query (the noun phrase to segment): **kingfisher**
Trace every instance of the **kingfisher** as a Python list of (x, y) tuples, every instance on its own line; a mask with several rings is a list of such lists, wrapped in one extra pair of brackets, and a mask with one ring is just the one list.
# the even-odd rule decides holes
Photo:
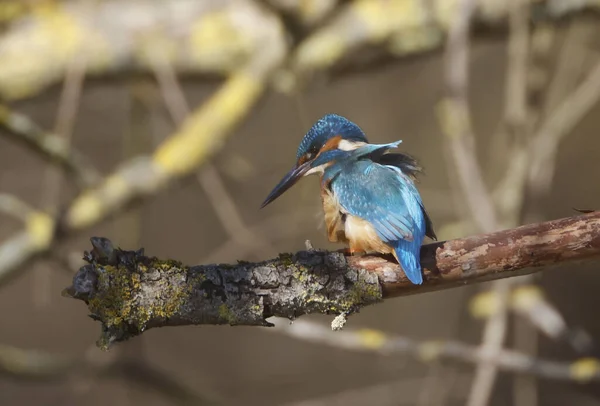
[(414, 183), (422, 169), (414, 158), (404, 153), (390, 153), (390, 149), (397, 148), (402, 140), (386, 144), (370, 144), (363, 130), (356, 124), (346, 118), (336, 114), (327, 114), (318, 120), (304, 136), (297, 150), (296, 163), (274, 188), (262, 204), (261, 209), (272, 202), (293, 186), (301, 177), (318, 174), (320, 178), (321, 197), (329, 242), (348, 244), (348, 253), (370, 253), (392, 254), (400, 265), (410, 282), (418, 285), (423, 283), (420, 261), (420, 249), (425, 236), (437, 241), (432, 223)]

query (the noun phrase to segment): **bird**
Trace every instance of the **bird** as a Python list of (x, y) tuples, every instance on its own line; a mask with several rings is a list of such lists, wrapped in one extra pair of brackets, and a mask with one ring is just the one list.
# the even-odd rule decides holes
[(298, 146), (295, 165), (273, 189), (261, 205), (262, 209), (297, 183), (300, 178), (314, 174), (319, 175), (321, 196), (328, 240), (334, 243), (348, 244), (346, 251), (351, 255), (362, 253), (392, 254), (412, 284), (419, 285), (424, 282), (420, 262), (420, 249), (425, 237), (437, 240), (431, 219), (425, 208), (415, 183), (422, 169), (414, 158), (408, 154), (388, 151), (398, 147), (402, 140), (386, 144), (370, 144), (363, 130), (356, 124), (343, 116), (331, 113), (327, 114), (316, 121), (305, 135)]

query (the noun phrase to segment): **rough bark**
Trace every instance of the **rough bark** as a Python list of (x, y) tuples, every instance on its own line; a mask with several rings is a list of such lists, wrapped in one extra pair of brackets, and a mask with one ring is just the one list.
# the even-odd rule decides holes
[(102, 336), (98, 345), (107, 349), (111, 342), (125, 340), (153, 327), (181, 325), (217, 324), (269, 326), (268, 318), (274, 316), (293, 319), (307, 313), (340, 314), (347, 315), (387, 298), (448, 288), (479, 282), (527, 274), (560, 266), (572, 267), (583, 261), (600, 261), (600, 211), (587, 214), (481, 235), (424, 245), (420, 254), (426, 280), (422, 286), (411, 285), (393, 258), (374, 256), (347, 256), (342, 253), (316, 250), (287, 254), (259, 263), (240, 262), (235, 265), (216, 264), (212, 265), (186, 266), (178, 262), (145, 256), (143, 250), (129, 251), (114, 248), (111, 242), (104, 238), (92, 238), (93, 251), (84, 254), (87, 262), (74, 276), (72, 285), (64, 290), (64, 295), (85, 301), (93, 318), (102, 322)]

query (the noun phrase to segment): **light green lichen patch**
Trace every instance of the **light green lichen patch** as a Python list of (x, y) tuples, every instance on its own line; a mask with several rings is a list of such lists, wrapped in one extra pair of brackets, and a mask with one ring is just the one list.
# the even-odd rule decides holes
[(305, 302), (307, 308), (313, 307), (315, 311), (332, 314), (351, 313), (355, 310), (364, 306), (376, 303), (382, 300), (382, 291), (376, 275), (363, 271), (354, 274), (352, 278), (339, 274), (328, 275), (326, 280), (322, 275), (313, 273), (309, 270), (301, 267), (296, 266), (293, 271), (293, 275), (296, 281), (300, 284), (303, 291), (301, 296)]
[(349, 291), (347, 296), (349, 303), (353, 303), (354, 305), (367, 304), (375, 303), (382, 300), (382, 292), (379, 283), (368, 283), (364, 279), (360, 279), (354, 283), (352, 287)]
[(136, 265), (98, 266), (98, 291), (87, 303), (91, 313), (101, 320), (106, 334), (105, 345), (109, 344), (111, 339), (118, 339), (136, 335), (145, 330), (152, 319), (168, 319), (178, 314), (179, 310), (191, 293), (193, 284), (189, 284), (187, 280), (187, 269), (175, 261), (163, 261), (155, 260), (147, 265)]
[(294, 265), (295, 263), (293, 259), (293, 255), (289, 253), (283, 253), (279, 254), (279, 259), (281, 260), (281, 264), (286, 267), (290, 267)]
[(154, 260), (151, 265), (152, 268), (155, 269), (163, 271), (179, 270), (183, 272), (186, 272), (185, 268), (184, 270), (184, 265), (179, 261), (167, 259), (168, 260)]
[(306, 283), (310, 282), (311, 275), (307, 269), (303, 267), (299, 266), (297, 266), (293, 268), (292, 276), (298, 281), (302, 283)]
[(219, 306), (219, 317), (224, 320), (225, 320), (231, 325), (235, 325), (236, 323), (236, 319), (235, 315), (228, 307), (224, 302), (223, 304)]

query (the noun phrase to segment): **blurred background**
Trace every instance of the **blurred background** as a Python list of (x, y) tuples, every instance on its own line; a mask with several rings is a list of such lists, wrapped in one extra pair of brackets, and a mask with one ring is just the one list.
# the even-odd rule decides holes
[[(325, 238), (317, 179), (307, 178), (263, 211), (260, 202), (294, 163), (296, 147), (313, 122), (328, 112), (342, 114), (362, 127), (371, 142), (382, 143), (402, 139), (401, 150), (417, 157), (425, 172), (418, 185), (440, 240), (577, 215), (576, 209), (600, 208), (600, 102), (600, 28), (597, 1), (459, 0), (182, 0), (8, 1), (0, 2), (0, 405), (153, 405), (204, 404), (205, 397), (227, 405), (600, 405), (598, 385), (546, 380), (465, 363), (423, 363), (411, 356), (353, 352), (313, 343), (256, 327), (185, 327), (153, 329), (104, 353), (95, 347), (101, 325), (88, 317), (84, 304), (61, 297), (93, 236), (106, 236), (123, 249), (145, 248), (148, 255), (176, 259), (188, 264), (260, 260), (303, 249), (306, 238), (316, 247), (338, 249)], [(505, 284), (484, 284), (390, 300), (351, 316), (348, 326), (373, 328), (417, 340), (449, 340), (511, 348), (530, 355), (569, 363), (588, 354), (589, 348), (537, 329), (534, 314), (518, 314), (509, 305), (487, 320), (473, 317), (473, 301), (484, 290), (507, 302)], [(511, 289), (520, 284), (535, 285), (545, 292), (542, 307), (590, 339), (600, 338), (598, 263), (545, 272), (511, 282)], [(326, 326), (333, 317), (313, 316), (302, 318)]]

